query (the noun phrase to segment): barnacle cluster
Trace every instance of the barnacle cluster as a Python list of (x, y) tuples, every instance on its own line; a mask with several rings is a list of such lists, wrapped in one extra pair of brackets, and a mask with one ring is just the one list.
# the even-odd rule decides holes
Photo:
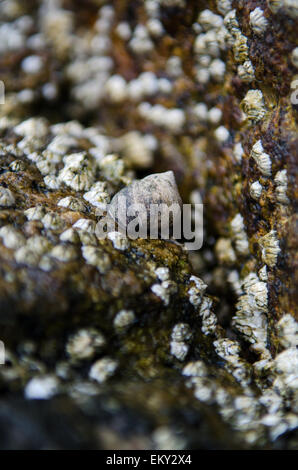
[[(206, 434), (209, 448), (297, 448), (298, 419), (298, 334), (295, 294), (297, 256), (295, 224), (297, 133), (297, 105), (292, 98), (298, 63), (296, 28), (298, 9), (296, 0), (238, 1), (152, 0), (138, 1), (12, 0), (0, 2), (0, 68), (6, 96), (0, 107), (0, 324), (6, 349), (6, 365), (0, 365), (0, 390), (12, 396), (20, 392), (38, 408), (40, 399), (47, 400), (46, 413), (60, 415), (59, 399), (71, 409), (71, 422), (64, 427), (71, 430), (78, 419), (84, 435), (76, 438), (82, 447), (120, 448), (126, 438), (126, 448), (132, 448), (137, 439), (139, 448), (182, 448), (206, 446), (199, 437)], [(117, 194), (137, 189), (137, 201), (150, 197), (150, 183), (157, 173), (168, 174), (173, 171), (184, 202), (204, 203), (204, 244), (200, 251), (187, 254), (182, 245), (162, 240), (129, 240), (121, 231), (111, 231), (104, 240), (97, 238), (95, 226), (107, 206)], [(24, 447), (67, 447), (72, 444), (70, 431), (62, 443), (57, 434), (36, 445), (30, 435)], [(124, 436), (109, 423), (119, 414), (126, 425)], [(11, 447), (14, 431), (2, 446)], [(184, 417), (192, 410), (192, 426)], [(7, 402), (13, 416), (19, 410)]]

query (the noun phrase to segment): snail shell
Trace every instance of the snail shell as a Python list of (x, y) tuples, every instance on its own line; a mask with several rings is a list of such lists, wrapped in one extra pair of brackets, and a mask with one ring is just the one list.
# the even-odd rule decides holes
[[(124, 196), (126, 203), (127, 210), (131, 205), (140, 204), (144, 206), (146, 214), (142, 214), (147, 218), (147, 222), (149, 219), (150, 204), (165, 204), (169, 207), (173, 204), (178, 204), (180, 208), (182, 205), (182, 201), (177, 186), (173, 171), (168, 171), (163, 173), (158, 173), (147, 176), (140, 180), (136, 180), (121, 190), (112, 198), (108, 211), (109, 215), (119, 224), (120, 228), (125, 228), (117, 216), (119, 208), (122, 208), (121, 200)], [(126, 223), (135, 218), (135, 216), (131, 217), (127, 216)]]

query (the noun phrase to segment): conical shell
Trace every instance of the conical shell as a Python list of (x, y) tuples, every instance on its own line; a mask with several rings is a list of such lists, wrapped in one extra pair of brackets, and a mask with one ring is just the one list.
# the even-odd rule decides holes
[[(117, 216), (119, 208), (121, 208), (121, 200), (125, 199), (127, 208), (132, 205), (137, 204), (142, 204), (144, 207), (146, 212), (143, 216), (147, 218), (149, 217), (150, 205), (155, 204), (165, 204), (170, 207), (173, 204), (178, 204), (181, 208), (182, 202), (177, 186), (174, 174), (171, 170), (163, 173), (158, 173), (150, 175), (142, 179), (133, 182), (121, 190), (113, 197), (108, 210), (110, 216), (121, 225), (121, 223)], [(131, 220), (128, 216), (126, 220), (127, 224)]]

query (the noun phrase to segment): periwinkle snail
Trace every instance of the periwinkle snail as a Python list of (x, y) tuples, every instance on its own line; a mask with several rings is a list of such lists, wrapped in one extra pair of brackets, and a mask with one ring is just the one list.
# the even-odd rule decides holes
[[(138, 217), (137, 223), (141, 229), (155, 221), (160, 232), (160, 226), (161, 214), (168, 215), (164, 222), (171, 226), (171, 220), (169, 220), (169, 207), (175, 211), (179, 211), (182, 206), (182, 201), (178, 190), (173, 171), (166, 171), (168, 172), (152, 174), (139, 180), (133, 182), (114, 195), (109, 206), (108, 213), (118, 225), (118, 229), (122, 231), (127, 229), (130, 223)], [(154, 211), (154, 207), (160, 211), (155, 218)], [(121, 216), (125, 213), (125, 217)]]

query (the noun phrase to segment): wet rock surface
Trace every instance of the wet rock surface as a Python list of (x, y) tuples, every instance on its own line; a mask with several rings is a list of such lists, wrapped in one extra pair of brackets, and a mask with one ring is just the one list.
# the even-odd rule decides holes
[[(0, 106), (0, 339), (5, 343), (6, 363), (0, 366), (0, 440), (2, 448), (182, 449), (187, 448), (297, 448), (297, 372), (298, 368), (295, 282), (297, 258), (296, 235), (296, 188), (297, 106), (292, 102), (293, 82), (297, 68), (296, 39), (297, 8), (288, 2), (250, 1), (84, 2), (11, 1), (1, 4), (1, 76), (6, 88), (6, 102)], [(205, 229), (203, 249), (189, 255), (181, 244), (160, 240), (129, 240), (116, 230), (102, 241), (94, 230), (103, 210), (117, 192), (148, 174), (173, 170), (184, 202), (205, 203)]]

